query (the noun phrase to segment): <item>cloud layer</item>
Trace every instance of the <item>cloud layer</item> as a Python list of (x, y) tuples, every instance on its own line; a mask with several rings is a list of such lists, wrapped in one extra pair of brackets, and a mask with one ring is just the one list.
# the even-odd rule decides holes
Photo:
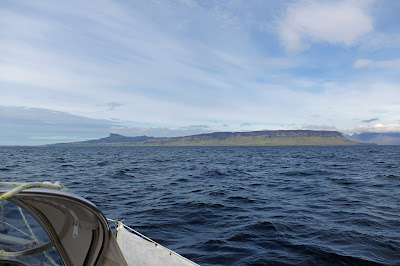
[[(151, 1), (119, 2), (106, 0), (85, 2), (71, 1), (60, 3), (45, 0), (30, 2), (4, 2), (0, 9), (0, 51), (0, 107), (55, 111), (61, 124), (64, 119), (68, 124), (72, 116), (88, 119), (88, 128), (92, 128), (92, 121), (102, 121), (102, 126), (92, 132), (94, 137), (113, 131), (132, 135), (145, 133), (174, 135), (191, 132), (318, 128), (333, 128), (347, 132), (379, 122), (382, 126), (374, 130), (385, 130), (400, 122), (400, 77), (399, 73), (400, 43), (398, 8), (395, 2), (359, 1), (310, 1)], [(24, 112), (24, 117), (8, 117), (7, 123), (0, 125), (3, 132), (15, 132), (17, 126), (9, 121), (25, 119), (25, 129), (36, 123), (38, 132), (43, 128), (43, 136), (87, 136), (84, 123), (79, 123), (83, 134), (65, 134), (39, 120), (30, 117), (28, 112)], [(378, 116), (380, 121), (362, 122)]]

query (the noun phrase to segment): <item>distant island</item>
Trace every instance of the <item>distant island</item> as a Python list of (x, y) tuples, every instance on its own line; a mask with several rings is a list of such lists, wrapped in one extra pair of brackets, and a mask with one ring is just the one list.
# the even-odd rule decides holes
[(400, 133), (375, 133), (365, 132), (367, 133), (362, 133), (350, 135), (345, 135), (346, 138), (353, 141), (364, 143), (383, 145), (400, 145)]
[(67, 143), (51, 144), (59, 146), (276, 146), (309, 145), (357, 145), (361, 143), (345, 138), (340, 132), (334, 131), (293, 130), (266, 130), (264, 131), (238, 132), (218, 132), (178, 137), (164, 137), (158, 138), (145, 136), (131, 137), (124, 136), (112, 133), (107, 137), (95, 140), (83, 141)]

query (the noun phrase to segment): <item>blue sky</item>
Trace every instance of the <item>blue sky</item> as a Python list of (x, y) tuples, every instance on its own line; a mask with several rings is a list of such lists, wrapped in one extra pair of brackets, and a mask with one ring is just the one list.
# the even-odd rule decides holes
[(247, 1), (202, 1), (186, 0), (164, 1), (12, 1), (2, 0), (0, 6), (0, 145), (19, 144), (38, 144), (106, 137), (111, 132), (127, 135), (174, 136), (214, 131), (236, 131), (293, 129), (337, 130), (344, 133), (365, 132), (400, 132), (400, 16), (400, 1), (349, 0), (345, 1)]

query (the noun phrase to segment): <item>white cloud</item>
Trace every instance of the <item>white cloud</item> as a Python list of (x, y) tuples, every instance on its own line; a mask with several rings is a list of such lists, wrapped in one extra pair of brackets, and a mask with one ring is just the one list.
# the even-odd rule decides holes
[(190, 7), (194, 7), (198, 5), (197, 4), (196, 1), (192, 0), (180, 0), (178, 1)]
[(372, 30), (373, 26), (371, 17), (369, 17), (365, 11), (365, 1), (350, 1), (330, 1), (326, 2), (316, 1), (303, 1), (292, 4), (288, 7), (285, 18), (280, 22), (279, 33), (284, 46), (288, 52), (293, 53), (299, 52), (308, 48), (310, 42), (325, 42), (336, 45), (341, 45), (350, 46), (356, 44), (360, 37)]
[(330, 131), (337, 131), (338, 129), (334, 126), (322, 124), (303, 124), (301, 127), (302, 130), (313, 130)]
[(373, 62), (373, 61), (366, 59), (360, 59), (356, 61), (353, 66), (355, 67), (353, 68), (361, 68), (369, 66), (374, 63)]
[(363, 68), (367, 67), (382, 68), (396, 69), (400, 70), (400, 59), (396, 59), (388, 60), (377, 61), (366, 59), (358, 59), (354, 64), (354, 68)]
[(385, 133), (391, 133), (400, 132), (400, 124), (398, 123), (388, 124), (376, 123), (376, 124), (369, 126), (362, 125), (355, 128), (352, 132), (361, 133), (366, 132)]

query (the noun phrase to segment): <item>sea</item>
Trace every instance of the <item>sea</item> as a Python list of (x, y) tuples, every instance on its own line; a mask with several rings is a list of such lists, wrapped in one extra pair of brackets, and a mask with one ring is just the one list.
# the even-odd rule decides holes
[(123, 219), (124, 223), (165, 246), (202, 265), (400, 265), (400, 146), (310, 146), (208, 147), (58, 147), (54, 146), (34, 147), (0, 147), (0, 180), (25, 182), (38, 181), (59, 181), (75, 193), (86, 198), (96, 204), (108, 218)]

